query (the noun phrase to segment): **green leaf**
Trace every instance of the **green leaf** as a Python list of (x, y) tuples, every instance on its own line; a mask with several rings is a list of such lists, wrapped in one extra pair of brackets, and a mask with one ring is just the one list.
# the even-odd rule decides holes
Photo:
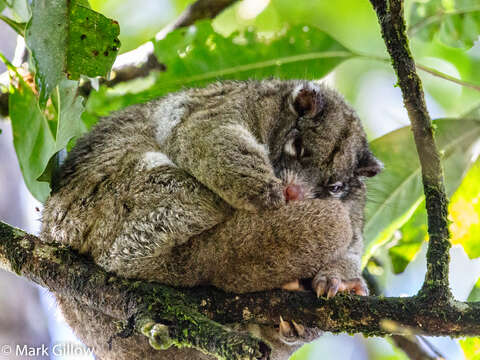
[(52, 95), (52, 100), (56, 113), (54, 120), (50, 123), (50, 127), (54, 135), (55, 141), (55, 147), (48, 164), (43, 173), (39, 176), (38, 180), (43, 181), (52, 182), (52, 177), (59, 166), (59, 161), (55, 155), (61, 150), (67, 147), (70, 141), (88, 130), (80, 118), (84, 110), (83, 97), (77, 96), (78, 82), (65, 79), (63, 79), (54, 91)]
[(447, 1), (439, 0), (417, 0), (411, 5), (410, 18), (411, 25), (409, 29), (409, 34), (417, 36), (424, 41), (429, 42), (436, 39), (448, 46), (463, 48), (471, 48), (478, 37), (480, 33), (480, 6), (476, 0)]
[(235, 33), (226, 38), (214, 31), (209, 22), (203, 22), (187, 29), (181, 29), (170, 34), (164, 39), (155, 43), (155, 53), (159, 61), (167, 66), (167, 71), (158, 75), (162, 85), (161, 91), (172, 91), (186, 85), (191, 86), (197, 86), (218, 79), (235, 79), (264, 78), (270, 76), (281, 78), (299, 77), (309, 79), (318, 79), (325, 75), (341, 62), (353, 55), (349, 50), (324, 32), (315, 28), (297, 26), (269, 42), (258, 38), (254, 31), (248, 31), (243, 34)]
[(118, 39), (119, 29), (118, 23), (105, 17), (82, 5), (85, 1), (43, 0), (37, 0), (32, 3), (32, 17), (26, 28), (26, 42), (31, 52), (36, 69), (36, 80), (40, 95), (39, 99), (40, 105), (44, 106), (49, 95), (66, 74), (73, 79), (78, 79), (81, 73), (90, 76), (105, 76), (111, 67), (118, 51), (120, 44)]
[(160, 63), (165, 64), (167, 70), (140, 81), (134, 86), (120, 84), (112, 89), (101, 88), (99, 92), (91, 93), (87, 110), (94, 114), (104, 115), (110, 111), (136, 103), (145, 101), (185, 87), (201, 86), (209, 82), (221, 79), (244, 79), (269, 77), (319, 79), (329, 72), (343, 61), (353, 56), (352, 52), (327, 34), (317, 28), (302, 26), (296, 26), (267, 41), (259, 37), (255, 31), (248, 31), (242, 34), (238, 33), (225, 37), (215, 32), (209, 22), (201, 22), (186, 29), (179, 29), (169, 34), (166, 38), (155, 43), (155, 53)]
[[(470, 258), (474, 258), (480, 256), (480, 239), (479, 235), (480, 226), (479, 222), (480, 216), (480, 207), (476, 202), (480, 196), (480, 165), (478, 160), (468, 172), (464, 178), (455, 175), (459, 172), (463, 172), (461, 168), (456, 170), (446, 172), (447, 178), (447, 195), (450, 196), (456, 190), (449, 204), (449, 213), (451, 238), (452, 244), (462, 244)], [(425, 206), (425, 201), (423, 201), (409, 220), (401, 228), (399, 232), (401, 238), (397, 241), (395, 245), (389, 248), (389, 255), (392, 262), (394, 273), (400, 273), (404, 271), (409, 262), (413, 260), (420, 249), (423, 242), (428, 239), (427, 226), (427, 214)], [(480, 118), (476, 113), (477, 110), (471, 110), (465, 117), (475, 118)]]
[[(54, 163), (52, 159), (57, 152), (66, 147), (70, 140), (86, 131), (81, 118), (84, 107), (82, 98), (77, 95), (78, 86), (77, 82), (64, 79), (58, 85), (52, 98), (53, 105), (49, 106), (45, 112), (38, 105), (37, 98), (30, 88), (17, 73), (19, 84), (17, 88), (12, 86), (9, 98), (9, 113), (12, 125), (14, 145), (25, 182), (32, 195), (44, 203), (50, 191), (49, 182)], [(15, 72), (15, 68), (2, 56), (3, 60), (11, 70)], [(52, 112), (55, 112), (51, 121), (47, 116), (52, 116)]]
[(32, 3), (32, 16), (26, 28), (26, 44), (30, 50), (36, 69), (36, 81), (40, 96), (40, 104), (43, 108), (49, 95), (61, 80), (64, 76), (64, 72), (66, 69), (66, 48), (68, 35), (67, 2), (63, 0), (37, 0)]
[(66, 147), (68, 143), (72, 138), (81, 135), (88, 130), (81, 120), (81, 116), (84, 109), (83, 98), (77, 95), (78, 82), (64, 79), (57, 88), (52, 99), (57, 110), (57, 115), (56, 122), (57, 122), (55, 139), (56, 143), (55, 150), (58, 151)]
[(468, 173), (458, 190), (454, 194), (450, 202), (449, 209), (449, 218), (452, 222), (450, 226), (451, 238), (452, 244), (461, 244), (470, 259), (480, 257), (480, 161), (477, 161)]
[(392, 263), (393, 273), (398, 274), (404, 271), (406, 267), (417, 255), (424, 241), (428, 238), (427, 233), (427, 215), (425, 207), (425, 201), (423, 201), (417, 208), (410, 219), (399, 231), (400, 238), (395, 245), (389, 248), (388, 253)]
[(20, 22), (24, 22), (26, 23), (29, 19), (31, 15), (31, 13), (30, 8), (28, 4), (28, 0), (0, 0), (0, 9), (2, 6), (7, 6), (11, 11), (16, 19)]
[(480, 278), (476, 283), (472, 289), (471, 293), (470, 293), (468, 298), (467, 301), (471, 301), (472, 302), (476, 301), (480, 301)]
[(69, 35), (67, 54), (67, 71), (71, 79), (78, 79), (81, 74), (91, 77), (100, 76), (106, 76), (110, 70), (117, 55), (120, 45), (118, 37), (120, 31), (118, 22), (111, 20), (87, 7), (77, 4), (73, 4), (70, 8), (69, 18), (70, 22)]
[(460, 340), (459, 341), (461, 347), (464, 353), (467, 360), (480, 360), (480, 338), (476, 337), (471, 337), (473, 338), (468, 338)]
[[(364, 265), (377, 248), (389, 240), (395, 231), (405, 224), (423, 201), (424, 197), (421, 179), (421, 171), (410, 127), (403, 127), (371, 142), (371, 147), (376, 156), (385, 163), (385, 170), (379, 175), (369, 180), (369, 197), (366, 208), (365, 238), (366, 248), (363, 260)], [(463, 120), (441, 119), (434, 121), (437, 146), (443, 155), (447, 192), (452, 193), (459, 185), (465, 173), (472, 163), (471, 149), (472, 145), (480, 136), (480, 120)]]
[(7, 17), (0, 15), (0, 20), (2, 20), (6, 23), (18, 34), (22, 36), (24, 36), (24, 34), (26, 23), (20, 23), (13, 20)]
[(38, 105), (36, 96), (33, 92), (23, 80), (19, 80), (19, 86), (9, 95), (9, 113), (12, 125), (13, 137), (14, 145), (24, 179), (27, 187), (34, 197), (41, 201), (45, 201), (50, 191), (49, 183), (37, 181), (37, 179), (43, 172), (47, 165), (50, 158), (54, 154), (55, 141), (49, 127), (48, 122)]

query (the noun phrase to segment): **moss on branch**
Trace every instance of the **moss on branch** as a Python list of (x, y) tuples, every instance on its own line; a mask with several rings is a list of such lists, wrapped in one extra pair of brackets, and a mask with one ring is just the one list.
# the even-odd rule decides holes
[[(158, 349), (168, 345), (191, 346), (222, 358), (258, 358), (269, 352), (268, 346), (254, 337), (224, 328), (222, 324), (248, 322), (276, 326), (281, 315), (288, 320), (294, 320), (308, 326), (316, 326), (325, 331), (354, 333), (361, 332), (367, 335), (383, 335), (397, 332), (382, 325), (385, 320), (393, 321), (400, 327), (414, 328), (416, 332), (432, 335), (467, 336), (480, 335), (480, 304), (447, 301), (439, 305), (431, 297), (421, 296), (402, 298), (364, 297), (349, 295), (341, 295), (328, 300), (323, 298), (317, 299), (313, 293), (290, 292), (279, 290), (240, 295), (227, 293), (212, 287), (205, 287), (178, 289), (150, 282), (128, 280), (106, 272), (89, 259), (62, 245), (43, 243), (40, 239), (0, 222), (0, 263), (3, 268), (16, 273), (56, 293), (67, 295), (128, 324), (132, 331), (144, 333)], [(166, 325), (168, 337), (159, 325), (151, 333), (154, 324)]]
[(421, 165), (423, 182), (428, 216), (428, 231), (430, 239), (427, 254), (427, 273), (421, 292), (440, 301), (448, 301), (451, 297), (448, 278), (450, 244), (448, 227), (447, 212), (448, 201), (446, 196), (440, 156), (434, 140), (432, 123), (426, 107), (421, 81), (416, 72), (415, 64), (409, 48), (404, 17), (403, 0), (370, 0), (376, 12), (381, 28), (382, 35), (391, 58), (393, 67), (398, 77), (398, 82), (411, 123), (415, 142)]

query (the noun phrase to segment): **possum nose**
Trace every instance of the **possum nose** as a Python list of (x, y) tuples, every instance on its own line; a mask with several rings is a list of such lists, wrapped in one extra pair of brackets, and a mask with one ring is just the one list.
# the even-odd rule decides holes
[(288, 203), (288, 201), (303, 200), (304, 198), (304, 193), (302, 187), (298, 185), (291, 184), (286, 187), (284, 191), (285, 194), (285, 198)]

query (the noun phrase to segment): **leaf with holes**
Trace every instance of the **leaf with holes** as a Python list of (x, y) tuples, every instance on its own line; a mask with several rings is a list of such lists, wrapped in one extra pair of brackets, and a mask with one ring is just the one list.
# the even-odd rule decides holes
[(32, 16), (26, 28), (26, 43), (31, 51), (36, 70), (36, 81), (39, 92), (39, 100), (41, 107), (45, 106), (48, 97), (60, 81), (67, 75), (73, 79), (78, 79), (81, 74), (89, 76), (105, 76), (111, 67), (118, 51), (120, 44), (118, 39), (119, 29), (118, 23), (103, 16), (87, 7), (88, 3), (81, 0), (73, 0), (68, 2), (63, 0), (37, 0), (32, 3)]

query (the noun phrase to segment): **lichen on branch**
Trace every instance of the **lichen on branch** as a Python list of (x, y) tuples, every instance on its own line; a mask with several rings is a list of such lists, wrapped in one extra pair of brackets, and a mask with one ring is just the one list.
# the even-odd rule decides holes
[(416, 71), (415, 63), (410, 51), (406, 30), (404, 17), (403, 0), (370, 0), (376, 12), (381, 28), (382, 35), (391, 58), (393, 67), (398, 77), (398, 82), (411, 123), (415, 142), (421, 166), (428, 219), (429, 244), (427, 254), (427, 272), (421, 294), (433, 297), (439, 301), (447, 301), (452, 298), (448, 282), (449, 252), (450, 246), (447, 213), (448, 201), (446, 196), (440, 155), (434, 140), (434, 131), (430, 117), (426, 107), (421, 81)]
[[(290, 292), (278, 290), (247, 294), (231, 294), (212, 287), (203, 287), (178, 289), (155, 283), (125, 279), (105, 271), (86, 257), (63, 245), (46, 243), (31, 235), (0, 222), (0, 267), (24, 277), (56, 293), (67, 295), (116, 319), (131, 323), (135, 331), (145, 333), (145, 324), (149, 322), (164, 324), (171, 328), (170, 334), (172, 343), (194, 346), (208, 353), (221, 349), (230, 349), (231, 353), (242, 352), (249, 355), (268, 352), (268, 346), (256, 338), (230, 330), (223, 330), (223, 324), (236, 323), (255, 323), (272, 326), (278, 325), (280, 314), (286, 320), (294, 320), (306, 326), (319, 328), (326, 331), (355, 333), (360, 332), (369, 335), (385, 335), (399, 332), (384, 326), (385, 319), (398, 324), (399, 328), (410, 328), (423, 334), (434, 335), (467, 336), (480, 335), (480, 303), (463, 303), (452, 301), (444, 303), (440, 306), (433, 306), (435, 299), (423, 296), (400, 298), (389, 298), (370, 296), (339, 295), (331, 299), (318, 298), (311, 292)], [(217, 336), (204, 338), (205, 332), (213, 332)], [(245, 345), (237, 348), (230, 346), (238, 342)], [(226, 356), (217, 352), (217, 356)]]

